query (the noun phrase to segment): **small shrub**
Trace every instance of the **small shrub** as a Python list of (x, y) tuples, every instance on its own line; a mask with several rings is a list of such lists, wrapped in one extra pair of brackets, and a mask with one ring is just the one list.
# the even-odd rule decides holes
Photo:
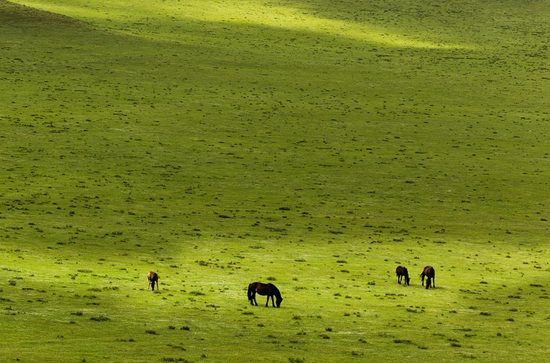
[(393, 342), (397, 344), (410, 344), (412, 343), (411, 340), (405, 339), (394, 339)]
[(98, 316), (92, 316), (90, 319), (90, 320), (99, 322), (110, 321), (111, 319), (109, 317), (102, 315)]

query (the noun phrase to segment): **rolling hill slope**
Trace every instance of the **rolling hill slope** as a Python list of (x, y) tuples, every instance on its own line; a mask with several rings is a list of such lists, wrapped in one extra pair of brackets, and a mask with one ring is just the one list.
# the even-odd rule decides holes
[[(0, 354), (28, 361), (152, 361), (178, 359), (240, 362), (247, 354), (269, 351), (264, 361), (339, 361), (420, 357), (433, 361), (475, 358), (485, 361), (503, 361), (512, 350), (520, 361), (536, 361), (547, 354), (547, 334), (538, 334), (533, 327), (548, 328), (547, 294), (550, 172), (548, 24), (550, 5), (547, 1), (350, 1), (298, 0), (138, 1), (0, 0), (0, 159), (0, 266), (8, 276), (0, 285), (0, 307), (7, 321), (0, 328)], [(287, 311), (247, 310), (242, 289), (252, 280), (269, 278), (282, 287)], [(430, 290), (397, 287), (392, 274), (397, 263), (407, 264), (414, 273), (429, 262), (443, 273), (441, 288)], [(159, 269), (162, 291), (152, 295), (143, 291), (147, 269)], [(157, 355), (145, 342), (156, 339), (162, 350)], [(97, 341), (92, 350), (82, 348), (84, 339)], [(430, 332), (430, 339), (418, 339), (419, 328)], [(229, 353), (223, 347), (241, 345)]]

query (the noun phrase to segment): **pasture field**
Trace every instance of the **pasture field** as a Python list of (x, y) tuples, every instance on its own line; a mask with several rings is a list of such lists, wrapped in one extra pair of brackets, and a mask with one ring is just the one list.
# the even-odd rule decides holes
[[(0, 325), (0, 362), (458, 362), (543, 362), (550, 355), (550, 182), (550, 57), (550, 1), (279, 0), (0, 0)], [(249, 306), (245, 289), (251, 281), (271, 281), (279, 287), (284, 299), (280, 309)], [(427, 263), (437, 268), (436, 289), (422, 289), (418, 275)], [(409, 267), (411, 286), (398, 286), (394, 272), (398, 263)], [(160, 291), (148, 292), (145, 275), (150, 269), (160, 273)]]

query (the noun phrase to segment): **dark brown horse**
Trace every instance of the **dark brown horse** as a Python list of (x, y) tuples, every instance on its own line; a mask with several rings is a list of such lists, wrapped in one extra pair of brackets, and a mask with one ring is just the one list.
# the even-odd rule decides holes
[(425, 266), (421, 274), (420, 275), (422, 282), (422, 286), (424, 286), (424, 278), (427, 277), (426, 285), (426, 289), (428, 289), (431, 287), (435, 288), (435, 269), (431, 266)]
[(281, 303), (283, 299), (281, 296), (280, 292), (276, 286), (270, 283), (267, 284), (259, 282), (254, 282), (249, 284), (248, 289), (248, 298), (252, 306), (253, 305), (258, 305), (255, 297), (256, 293), (263, 296), (267, 296), (266, 307), (268, 307), (268, 304), (271, 297), (272, 305), (274, 308), (275, 306), (274, 296), (276, 300), (276, 305), (279, 309)]
[(148, 284), (148, 288), (150, 285), (153, 291), (155, 290), (155, 282), (158, 290), (158, 281), (159, 277), (157, 273), (152, 271), (151, 271), (147, 273)]
[(403, 266), (398, 266), (396, 269), (396, 275), (398, 279), (398, 284), (401, 284), (401, 281), (404, 280), (404, 285), (409, 285), (410, 280), (407, 268)]

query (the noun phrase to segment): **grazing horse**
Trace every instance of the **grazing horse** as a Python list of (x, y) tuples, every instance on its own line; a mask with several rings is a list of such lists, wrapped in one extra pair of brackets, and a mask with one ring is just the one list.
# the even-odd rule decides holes
[(404, 278), (404, 285), (409, 285), (410, 280), (407, 268), (403, 266), (398, 266), (396, 269), (396, 273), (398, 280), (398, 284), (401, 284), (401, 282)]
[(255, 297), (256, 293), (263, 296), (267, 295), (266, 308), (268, 304), (271, 297), (272, 306), (275, 307), (274, 295), (276, 299), (276, 305), (279, 309), (281, 303), (283, 299), (281, 296), (280, 292), (276, 286), (270, 283), (267, 284), (259, 282), (254, 282), (249, 284), (248, 289), (248, 298), (252, 306), (253, 305), (258, 305)]
[(422, 286), (424, 286), (424, 277), (427, 277), (426, 285), (426, 289), (428, 289), (431, 287), (435, 288), (435, 269), (431, 266), (425, 266), (421, 274), (420, 275), (422, 282)]
[(158, 281), (159, 277), (157, 273), (152, 271), (151, 271), (147, 273), (148, 285), (148, 287), (151, 286), (153, 291), (155, 290), (155, 282), (158, 290)]

